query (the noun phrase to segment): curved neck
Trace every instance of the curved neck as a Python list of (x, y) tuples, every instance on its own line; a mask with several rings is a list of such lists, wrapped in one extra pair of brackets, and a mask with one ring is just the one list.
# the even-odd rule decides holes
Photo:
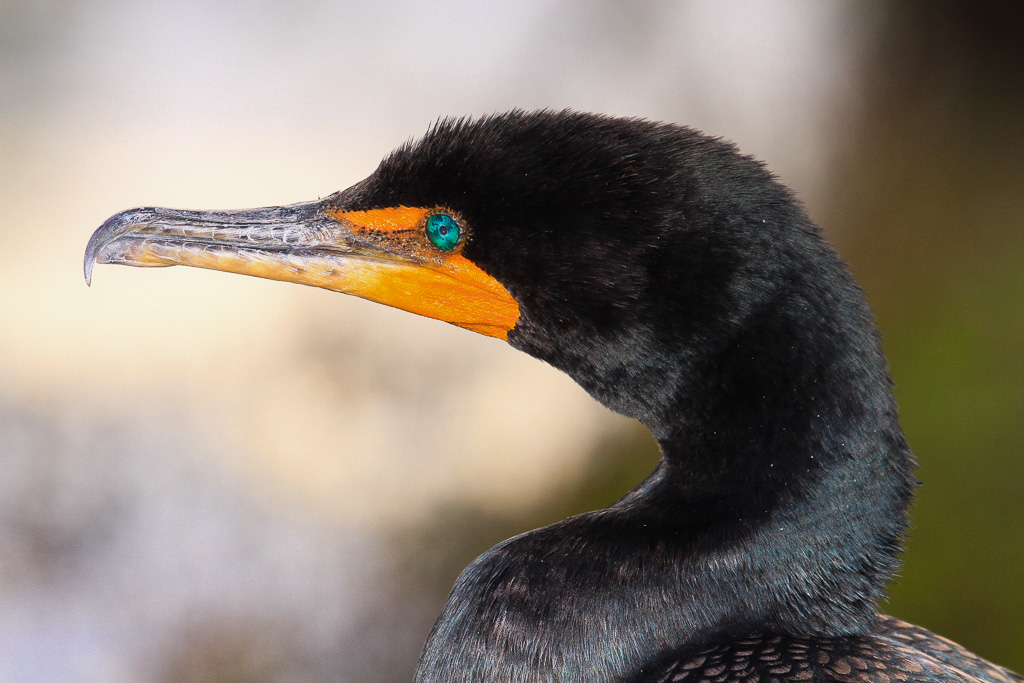
[(610, 508), (586, 514), (511, 539), (486, 552), (462, 573), (425, 647), (416, 678), (417, 682), (490, 681), (506, 682), (622, 680), (658, 660), (757, 631), (831, 636), (862, 631), (870, 625), (884, 583), (894, 569), (911, 485), (904, 461), (909, 458), (897, 427), (850, 423), (816, 431), (818, 440), (807, 440), (805, 450), (724, 476), (711, 464), (737, 457), (733, 447), (688, 423), (685, 433), (662, 443), (666, 456), (645, 481)]
[[(664, 458), (651, 476), (613, 506), (515, 537), (489, 550), (462, 573), (425, 647), (416, 681), (578, 681), (623, 679), (660, 659), (757, 631), (811, 635), (837, 635), (863, 631), (872, 623), (877, 600), (895, 568), (913, 484), (912, 459), (898, 424), (879, 341), (860, 294), (818, 288), (815, 300), (782, 304), (770, 296), (698, 361), (686, 362), (683, 349), (676, 364), (687, 372), (657, 387), (668, 399), (642, 416), (661, 444)], [(678, 350), (660, 351), (659, 358), (671, 358)], [(854, 286), (841, 276), (839, 286)]]

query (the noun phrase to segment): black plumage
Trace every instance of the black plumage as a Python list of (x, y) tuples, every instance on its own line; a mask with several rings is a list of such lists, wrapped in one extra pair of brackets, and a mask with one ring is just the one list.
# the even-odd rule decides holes
[(562, 370), (609, 408), (642, 421), (657, 438), (664, 456), (652, 475), (612, 506), (511, 538), (483, 554), (460, 576), (420, 658), (418, 682), (857, 681), (1022, 680), (923, 630), (876, 615), (877, 602), (895, 570), (914, 484), (913, 459), (899, 426), (880, 340), (864, 297), (846, 268), (791, 193), (762, 166), (727, 143), (679, 126), (569, 112), (512, 113), (475, 120), (447, 120), (390, 155), (368, 179), (319, 203), (317, 216), (394, 207), (443, 207), (464, 222), (467, 232), (461, 254), (504, 286), (519, 306), (519, 318), (507, 335), (508, 343)]
[(831, 637), (814, 637), (786, 634), (761, 634), (735, 640), (652, 668), (650, 677), (637, 679), (661, 683), (725, 683), (729, 681), (835, 681), (843, 683), (922, 683), (934, 681), (1013, 683), (1022, 680), (1017, 675), (987, 662), (959, 646), (926, 630), (886, 616), (880, 616), (869, 634), (855, 634)]

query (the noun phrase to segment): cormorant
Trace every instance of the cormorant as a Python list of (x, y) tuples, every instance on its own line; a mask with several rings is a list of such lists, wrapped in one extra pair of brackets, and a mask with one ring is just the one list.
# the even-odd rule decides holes
[(514, 112), (482, 118), (441, 120), (421, 140), (398, 147), (366, 180), (317, 202), (244, 211), (204, 212), (141, 207), (113, 216), (91, 236), (84, 260), (87, 281), (95, 262), (144, 266), (191, 265), (313, 285), (364, 297), (490, 335), (564, 370), (604, 406), (645, 423), (659, 442), (663, 457), (651, 475), (612, 506), (514, 537), (485, 552), (462, 573), (420, 656), (417, 682), (793, 682), (1024, 681), (923, 629), (875, 613), (877, 604), (896, 566), (915, 482), (913, 458), (901, 431), (878, 333), (862, 292), (797, 200), (763, 166), (726, 142), (677, 125), (564, 111)]

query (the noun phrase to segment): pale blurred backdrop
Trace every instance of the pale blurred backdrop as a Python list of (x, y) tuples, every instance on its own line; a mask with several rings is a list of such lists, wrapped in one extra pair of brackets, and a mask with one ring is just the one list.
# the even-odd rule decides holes
[(393, 147), (423, 132), (437, 117), (534, 108), (571, 108), (679, 122), (725, 137), (766, 162), (801, 197), (854, 268), (878, 313), (923, 486), (903, 575), (887, 610), (939, 630), (1008, 665), (1024, 669), (1024, 143), (1024, 34), (1020, 3), (884, 2), (481, 2), (160, 0), (0, 0), (0, 681), (405, 681), (449, 587), (463, 564), (501, 538), (613, 500), (641, 479), (658, 455), (641, 428), (604, 410), (564, 376), (492, 339), (325, 291), (185, 268), (146, 270), (98, 265), (91, 289), (82, 280), (82, 254), (90, 232), (112, 213), (134, 206), (237, 208), (312, 200), (359, 181)]

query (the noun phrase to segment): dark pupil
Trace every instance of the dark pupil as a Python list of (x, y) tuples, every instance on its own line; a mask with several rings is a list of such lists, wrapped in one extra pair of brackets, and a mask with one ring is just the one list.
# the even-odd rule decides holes
[(448, 233), (448, 226), (443, 223), (442, 223), (438, 229), (439, 234), (442, 236), (446, 236)]

